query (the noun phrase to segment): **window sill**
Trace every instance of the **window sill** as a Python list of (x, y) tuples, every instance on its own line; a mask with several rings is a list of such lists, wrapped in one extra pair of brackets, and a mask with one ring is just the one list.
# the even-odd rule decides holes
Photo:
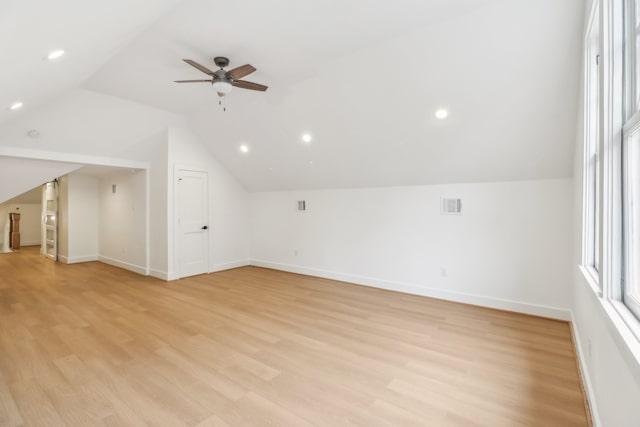
[(618, 301), (610, 300), (603, 298), (601, 290), (591, 271), (586, 267), (580, 265), (579, 268), (582, 273), (585, 280), (589, 285), (606, 314), (606, 318), (608, 318), (607, 327), (611, 329), (610, 335), (620, 350), (629, 365), (637, 367), (631, 370), (636, 373), (635, 378), (640, 382), (640, 371), (636, 369), (640, 366), (640, 320), (633, 315), (624, 304)]
[(640, 366), (640, 322), (628, 309), (623, 303), (616, 301), (599, 299), (610, 321), (611, 325), (617, 333), (612, 334), (615, 340), (621, 347), (626, 348), (632, 357), (631, 363), (635, 362), (636, 367)]
[(603, 296), (602, 290), (599, 285), (597, 278), (597, 274), (591, 267), (587, 267), (583, 265), (579, 265), (579, 268), (583, 275), (585, 279), (591, 288), (594, 293), (599, 297), (597, 298), (602, 298)]

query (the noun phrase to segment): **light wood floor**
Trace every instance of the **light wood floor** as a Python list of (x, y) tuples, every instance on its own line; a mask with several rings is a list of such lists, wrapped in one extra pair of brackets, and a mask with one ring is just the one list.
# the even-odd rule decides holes
[(249, 267), (167, 283), (97, 263), (73, 265), (53, 264), (30, 249), (0, 257), (0, 426), (259, 426), (270, 425), (293, 426), (588, 426), (569, 330), (566, 323), (395, 293), (327, 280)]

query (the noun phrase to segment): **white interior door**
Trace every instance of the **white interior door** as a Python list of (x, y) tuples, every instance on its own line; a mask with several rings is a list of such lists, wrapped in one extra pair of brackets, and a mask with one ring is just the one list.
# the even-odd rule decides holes
[(209, 266), (208, 260), (209, 256), (209, 226), (208, 203), (208, 177), (207, 172), (182, 169), (177, 170), (177, 194), (178, 234), (179, 238), (178, 247), (179, 271), (180, 277), (184, 277), (207, 273)]
[(45, 256), (57, 262), (58, 252), (58, 240), (57, 236), (58, 212), (58, 190), (57, 181), (45, 183), (43, 190), (43, 203), (42, 250)]

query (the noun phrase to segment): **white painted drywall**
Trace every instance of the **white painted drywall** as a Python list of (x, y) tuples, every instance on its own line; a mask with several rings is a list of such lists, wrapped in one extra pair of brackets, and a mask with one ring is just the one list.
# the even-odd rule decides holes
[(174, 172), (179, 166), (208, 172), (209, 180), (210, 254), (209, 271), (217, 271), (249, 264), (249, 237), (248, 222), (249, 202), (248, 193), (239, 183), (217, 160), (195, 135), (187, 129), (171, 127), (168, 133), (168, 174), (169, 178), (168, 201), (171, 206), (168, 213), (168, 223), (170, 231), (168, 235), (169, 260), (168, 267), (168, 278), (179, 278), (177, 257), (179, 256), (175, 249), (175, 235), (177, 227), (173, 204), (174, 186)]
[[(20, 242), (21, 246), (33, 246), (41, 244), (41, 214), (42, 207), (41, 203), (37, 204), (27, 203), (18, 203), (20, 204), (11, 203), (9, 206), (9, 212), (13, 212), (20, 213)], [(2, 228), (2, 224), (0, 224), (0, 229)]]
[(58, 258), (63, 262), (68, 262), (69, 256), (69, 223), (68, 219), (69, 215), (69, 178), (67, 174), (59, 178), (58, 183), (58, 205), (57, 224), (58, 228), (57, 233), (57, 246)]
[(95, 259), (98, 253), (98, 222), (99, 214), (98, 191), (98, 179), (94, 177), (70, 174), (69, 177), (69, 260), (72, 262), (79, 262)]
[(60, 178), (59, 182), (58, 203), (58, 254), (61, 261), (67, 263), (74, 263), (98, 260), (98, 222), (99, 214), (98, 181), (96, 177), (81, 175), (71, 174)]
[[(111, 96), (81, 89), (73, 89), (49, 104), (25, 112), (10, 123), (0, 127), (0, 148), (36, 148), (45, 152), (70, 153), (71, 160), (78, 155), (117, 157), (130, 151), (131, 147), (166, 128), (168, 124), (179, 125), (183, 123), (182, 117), (163, 110)], [(36, 142), (25, 133), (27, 129), (37, 129), (41, 131), (41, 135)], [(39, 183), (46, 182), (43, 178)]]
[(150, 166), (149, 171), (149, 240), (150, 244), (149, 265), (151, 275), (163, 279), (168, 279), (168, 265), (169, 259), (168, 236), (169, 232), (168, 219), (169, 206), (168, 199), (168, 187), (169, 183), (168, 172), (168, 130), (163, 130), (146, 141), (143, 145), (147, 147), (144, 153), (138, 153), (138, 158), (148, 159)]
[[(106, 263), (128, 269), (143, 274), (147, 273), (146, 234), (146, 181), (146, 170), (123, 170), (107, 176), (100, 177), (99, 184), (99, 260)], [(115, 184), (115, 193), (112, 191)]]
[[(254, 264), (409, 292), (568, 319), (571, 288), (571, 225), (572, 181), (568, 179), (553, 180), (359, 189), (255, 193), (250, 195), (251, 259)], [(464, 215), (440, 215), (440, 197), (461, 197)], [(305, 199), (308, 211), (300, 214), (296, 209), (296, 201)]]
[(6, 253), (11, 252), (10, 245), (10, 235), (9, 212), (9, 208), (8, 204), (0, 204), (0, 253)]
[[(51, 161), (35, 159), (6, 156), (0, 155), (0, 203), (4, 203), (21, 194), (76, 169), (81, 165), (59, 161)], [(5, 147), (0, 146), (0, 150)]]
[(5, 252), (9, 251), (9, 212), (21, 213), (20, 222), (20, 242), (21, 246), (40, 245), (40, 237), (41, 205), (28, 203), (4, 203), (0, 205), (0, 252)]

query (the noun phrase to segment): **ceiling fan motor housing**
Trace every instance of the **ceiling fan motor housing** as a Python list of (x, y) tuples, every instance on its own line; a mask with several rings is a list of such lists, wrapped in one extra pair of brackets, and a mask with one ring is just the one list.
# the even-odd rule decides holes
[(215, 57), (214, 60), (214, 62), (218, 67), (223, 68), (229, 65), (229, 59), (225, 57)]

